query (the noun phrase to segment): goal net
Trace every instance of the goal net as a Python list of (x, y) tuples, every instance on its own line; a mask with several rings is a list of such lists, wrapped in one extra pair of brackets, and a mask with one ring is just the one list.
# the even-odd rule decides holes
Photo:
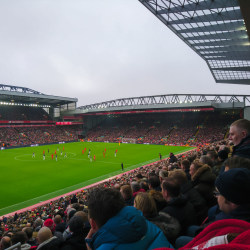
[(136, 139), (132, 138), (122, 138), (122, 143), (128, 143), (135, 144), (136, 143)]

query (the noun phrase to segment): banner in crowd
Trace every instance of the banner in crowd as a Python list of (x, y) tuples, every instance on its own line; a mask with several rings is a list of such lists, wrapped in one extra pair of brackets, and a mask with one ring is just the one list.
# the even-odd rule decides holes
[(56, 125), (81, 125), (84, 123), (82, 122), (56, 122)]
[(10, 127), (8, 128), (15, 127), (37, 127), (52, 126), (56, 126), (54, 125), (44, 125), (40, 124), (42, 125), (0, 125), (0, 127)]
[(81, 120), (82, 118), (82, 116), (63, 116), (63, 119), (74, 120)]
[(19, 120), (20, 121), (12, 121), (4, 120), (0, 120), (0, 124), (3, 123), (22, 123), (26, 124), (35, 123), (53, 123), (55, 122), (51, 120), (47, 121), (49, 120), (45, 121), (25, 121), (27, 120), (23, 121)]
[(132, 114), (149, 113), (157, 113), (174, 112), (191, 112), (208, 111), (214, 111), (214, 108), (195, 108), (193, 109), (176, 109), (158, 110), (152, 110), (134, 111), (129, 111), (111, 112), (104, 112), (86, 113), (81, 115), (108, 115), (125, 114)]

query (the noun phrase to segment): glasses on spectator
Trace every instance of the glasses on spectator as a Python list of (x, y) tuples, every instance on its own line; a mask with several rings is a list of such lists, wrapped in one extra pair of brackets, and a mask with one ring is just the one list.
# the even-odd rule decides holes
[(217, 191), (215, 191), (213, 192), (215, 197), (217, 197), (221, 195), (221, 193)]

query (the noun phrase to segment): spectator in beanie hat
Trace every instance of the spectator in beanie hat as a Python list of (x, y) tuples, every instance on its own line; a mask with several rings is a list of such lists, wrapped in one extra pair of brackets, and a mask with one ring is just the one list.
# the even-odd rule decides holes
[(51, 231), (54, 237), (55, 235), (61, 243), (63, 240), (63, 236), (61, 232), (55, 230), (56, 226), (56, 225), (52, 219), (48, 219), (44, 221), (43, 226), (44, 227), (48, 227)]
[(250, 221), (250, 195), (249, 197), (250, 189), (250, 170), (245, 168), (236, 168), (227, 171), (219, 175), (215, 183), (216, 189), (215, 195), (217, 198), (219, 207), (222, 212), (217, 215), (215, 220), (224, 219), (236, 219)]

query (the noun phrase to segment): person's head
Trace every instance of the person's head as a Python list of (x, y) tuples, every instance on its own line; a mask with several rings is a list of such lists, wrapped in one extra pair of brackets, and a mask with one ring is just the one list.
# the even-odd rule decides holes
[(138, 181), (144, 177), (140, 174), (137, 174), (135, 177), (136, 180)]
[(227, 171), (234, 168), (245, 168), (250, 170), (250, 160), (246, 158), (240, 157), (232, 157), (228, 158), (224, 163), (225, 169), (225, 171)]
[(241, 119), (232, 123), (230, 127), (229, 134), (229, 139), (233, 142), (235, 146), (239, 144), (243, 138), (245, 138), (250, 132), (250, 121), (246, 119)]
[(122, 186), (120, 191), (122, 195), (125, 200), (129, 199), (133, 197), (133, 193), (132, 189), (130, 185), (124, 185)]
[(131, 187), (133, 191), (133, 193), (138, 192), (140, 190), (140, 186), (138, 182), (132, 182), (131, 185)]
[(0, 245), (0, 249), (3, 250), (9, 248), (11, 245), (11, 238), (7, 236), (3, 236), (5, 237), (2, 237)]
[(164, 170), (160, 170), (159, 173), (159, 178), (161, 183), (163, 180), (163, 178), (168, 177), (168, 171)]
[(53, 233), (55, 230), (56, 225), (53, 220), (49, 218), (50, 219), (46, 219), (43, 224), (43, 227), (48, 227)]
[(181, 163), (181, 169), (185, 171), (185, 170), (189, 170), (190, 166), (190, 161), (188, 160), (182, 160)]
[(56, 215), (54, 219), (55, 224), (57, 225), (61, 223), (62, 222), (62, 218), (61, 215)]
[(82, 229), (83, 229), (84, 225), (84, 221), (82, 217), (80, 216), (73, 216), (70, 220), (68, 224), (69, 226), (69, 231), (73, 233), (74, 233)]
[(180, 183), (179, 185), (178, 181), (171, 177), (166, 177), (162, 183), (162, 190), (163, 198), (167, 201), (169, 201), (171, 198), (180, 196)]
[(35, 228), (41, 226), (42, 226), (43, 222), (42, 219), (36, 219), (33, 225), (34, 225)]
[(232, 211), (238, 207), (242, 205), (250, 204), (250, 195), (249, 197), (250, 189), (250, 170), (245, 168), (236, 168), (227, 171), (219, 175), (215, 182), (215, 186), (218, 191), (215, 195), (217, 197), (218, 203), (220, 210), (227, 214), (228, 214)]
[(146, 191), (150, 190), (149, 189), (148, 183), (145, 181), (141, 181), (140, 184), (140, 188), (145, 190)]
[(219, 161), (224, 162), (228, 157), (228, 151), (226, 150), (222, 150), (218, 152), (218, 157)]
[(202, 157), (201, 155), (200, 162), (202, 165), (206, 164), (210, 166), (212, 169), (213, 165), (213, 162), (211, 158), (209, 158), (211, 157), (207, 155), (203, 155)]
[(187, 177), (185, 173), (182, 169), (176, 169), (176, 170), (169, 172), (169, 177), (171, 177), (177, 180), (179, 184), (182, 184), (188, 181)]
[(116, 183), (114, 186), (114, 188), (118, 190), (119, 192), (120, 190), (120, 184)]
[(26, 233), (28, 239), (32, 238), (33, 232), (32, 228), (30, 227), (26, 227), (26, 229), (25, 227), (23, 231)]
[(77, 211), (79, 212), (76, 212), (74, 216), (78, 216), (82, 217), (82, 218), (84, 222), (84, 223), (88, 221), (88, 216), (85, 212), (81, 211)]
[(191, 176), (192, 177), (193, 177), (197, 170), (202, 167), (202, 164), (199, 162), (193, 162), (190, 167), (190, 171), (189, 172)]
[(146, 193), (138, 193), (134, 201), (134, 207), (141, 211), (144, 215), (148, 215), (157, 212), (157, 210), (155, 202), (153, 198), (150, 194)]
[(154, 189), (160, 186), (160, 181), (158, 177), (156, 176), (151, 177), (148, 181), (149, 190), (150, 189)]
[(51, 231), (48, 227), (44, 227), (40, 229), (37, 235), (37, 242), (40, 244), (48, 240), (49, 239), (53, 236)]
[(212, 150), (213, 151), (209, 151), (207, 152), (207, 156), (209, 156), (212, 160), (213, 161), (217, 160), (218, 158), (218, 156), (216, 152)]
[(11, 236), (11, 244), (14, 245), (20, 242), (21, 244), (22, 245), (26, 243), (27, 237), (26, 233), (22, 231), (19, 231), (15, 233)]
[(225, 150), (229, 153), (228, 154), (230, 153), (230, 148), (225, 145), (221, 145), (219, 148), (219, 151), (224, 150)]
[(107, 189), (99, 188), (95, 188), (89, 193), (88, 198), (89, 221), (94, 232), (98, 231), (102, 226), (106, 224), (108, 220), (117, 215), (125, 206), (125, 201), (120, 192), (114, 189), (106, 188)]
[(174, 155), (171, 151), (169, 154), (170, 157)]

